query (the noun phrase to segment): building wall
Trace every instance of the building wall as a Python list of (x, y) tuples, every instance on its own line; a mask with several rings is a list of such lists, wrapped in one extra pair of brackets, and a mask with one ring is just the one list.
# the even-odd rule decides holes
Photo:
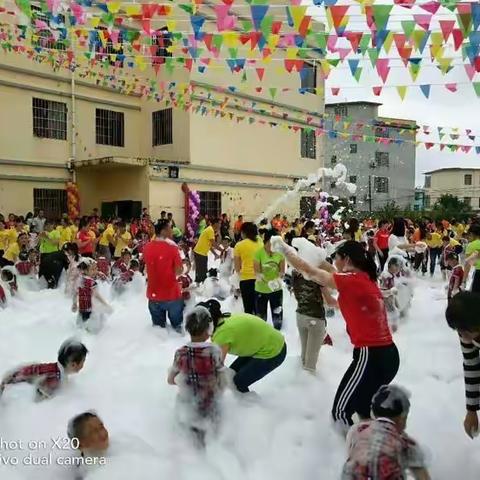
[[(343, 163), (347, 168), (348, 172), (347, 177), (356, 176), (357, 191), (355, 195), (356, 209), (367, 212), (370, 208), (369, 195), (369, 178), (371, 183), (371, 204), (372, 210), (380, 209), (392, 200), (401, 206), (413, 206), (415, 189), (415, 143), (415, 134), (413, 130), (388, 127), (391, 137), (408, 141), (401, 145), (391, 144), (385, 145), (354, 140), (351, 135), (371, 134), (367, 130), (354, 128), (356, 120), (372, 124), (378, 119), (376, 106), (348, 105), (348, 117), (354, 118), (346, 124), (342, 122), (327, 122), (327, 128), (338, 131), (337, 138), (332, 138), (327, 135), (325, 139), (325, 157), (327, 166), (333, 166), (331, 157), (336, 156), (336, 163)], [(380, 193), (375, 190), (375, 177), (388, 177), (389, 188), (387, 193)], [(389, 156), (389, 167), (381, 167), (376, 164), (375, 159), (376, 152), (387, 152)], [(336, 195), (350, 197), (350, 193), (330, 187), (330, 191)], [(327, 105), (326, 110), (328, 115), (334, 115), (334, 109)], [(351, 153), (350, 145), (356, 145), (357, 153)], [(349, 134), (342, 137), (341, 132), (345, 132)]]
[[(480, 169), (446, 169), (444, 170), (434, 171), (429, 174), (431, 181), (430, 187), (425, 189), (426, 193), (430, 200), (430, 205), (433, 206), (438, 199), (444, 194), (450, 194), (457, 197), (465, 202), (465, 198), (470, 198), (470, 204), (473, 210), (480, 210)], [(472, 181), (470, 186), (465, 184), (465, 175), (472, 175)]]

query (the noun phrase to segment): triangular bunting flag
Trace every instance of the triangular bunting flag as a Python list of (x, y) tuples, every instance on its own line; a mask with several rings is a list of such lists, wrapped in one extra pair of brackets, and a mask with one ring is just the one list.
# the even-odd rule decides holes
[(403, 100), (404, 100), (406, 94), (407, 88), (407, 86), (397, 86), (396, 88), (399, 95), (402, 101)]
[(423, 84), (425, 85), (420, 85), (420, 89), (425, 97), (426, 98), (428, 99), (430, 94), (431, 85), (429, 84)]

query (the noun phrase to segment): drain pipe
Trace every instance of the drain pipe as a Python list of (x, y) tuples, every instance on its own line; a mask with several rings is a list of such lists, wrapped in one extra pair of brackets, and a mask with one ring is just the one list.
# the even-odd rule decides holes
[[(75, 63), (71, 71), (71, 136), (70, 149), (69, 170), (72, 176), (72, 182), (76, 184), (76, 172), (75, 168), (77, 143), (76, 145), (76, 135), (77, 131), (76, 126), (76, 94), (75, 71), (76, 66)], [(71, 47), (72, 47), (73, 58), (75, 59), (75, 50), (74, 35), (71, 35), (72, 43)]]

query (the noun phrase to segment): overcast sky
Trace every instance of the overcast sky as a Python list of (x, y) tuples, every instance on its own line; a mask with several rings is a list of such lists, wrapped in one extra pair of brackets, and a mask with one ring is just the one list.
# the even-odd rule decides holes
[[(457, 127), (463, 129), (470, 129), (478, 136), (474, 143), (464, 135), (457, 140), (451, 140), (447, 133), (442, 142), (471, 145), (480, 145), (480, 116), (479, 111), (480, 103), (466, 74), (460, 52), (447, 47), (443, 56), (453, 58), (454, 69), (444, 76), (428, 59), (422, 60), (422, 68), (415, 83), (399, 58), (391, 60), (392, 68), (381, 96), (373, 96), (372, 86), (381, 86), (382, 82), (373, 69), (367, 55), (360, 63), (364, 68), (359, 82), (353, 79), (346, 61), (343, 66), (333, 70), (326, 84), (326, 102), (339, 101), (366, 100), (382, 103), (379, 111), (380, 115), (416, 120), (419, 125), (429, 125), (433, 127), (432, 133), (427, 136), (420, 132), (417, 139), (439, 143), (436, 127)], [(480, 156), (473, 151), (468, 154), (441, 152), (437, 146), (427, 152), (424, 147), (419, 146), (416, 155), (417, 186), (423, 186), (423, 172), (434, 169), (452, 166), (467, 167), (480, 167)], [(402, 32), (400, 21), (406, 19), (412, 19), (412, 15), (404, 16), (405, 9), (394, 7), (392, 18), (389, 23), (389, 27), (396, 32)], [(350, 26), (346, 29), (369, 31), (361, 22), (360, 10), (355, 6)], [(432, 21), (430, 29), (439, 30), (438, 19), (455, 19), (453, 15), (441, 7)], [(418, 85), (430, 83), (439, 85), (432, 85), (429, 99), (425, 98), (418, 87), (410, 86), (414, 84)], [(405, 99), (402, 102), (394, 85), (409, 85)], [(454, 93), (447, 90), (442, 84), (458, 82), (458, 91)], [(382, 50), (380, 57), (394, 57), (397, 49), (393, 46), (388, 55)], [(339, 96), (332, 96), (330, 87), (342, 87)], [(410, 13), (428, 13), (415, 6)], [(428, 45), (423, 52), (423, 57), (429, 57)], [(474, 81), (480, 81), (480, 75), (476, 74)]]

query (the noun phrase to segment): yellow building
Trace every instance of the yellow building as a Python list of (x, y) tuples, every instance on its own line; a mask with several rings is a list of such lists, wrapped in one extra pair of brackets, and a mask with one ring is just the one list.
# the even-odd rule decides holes
[(480, 211), (480, 169), (451, 167), (453, 168), (444, 168), (427, 172), (425, 174), (425, 206), (427, 209), (433, 206), (440, 197), (445, 194), (449, 194), (457, 197), (471, 207), (472, 211)]
[[(138, 214), (146, 206), (155, 218), (163, 210), (172, 211), (180, 226), (185, 218), (183, 184), (200, 192), (203, 212), (216, 215), (225, 212), (233, 216), (240, 214), (252, 220), (299, 178), (317, 170), (323, 163), (322, 139), (303, 127), (311, 127), (310, 123), (278, 119), (278, 111), (290, 118), (311, 116), (315, 125), (324, 110), (323, 96), (314, 92), (323, 86), (314, 58), (307, 77), (301, 80), (299, 73), (285, 74), (283, 67), (282, 50), (277, 50), (273, 59), (265, 65), (263, 84), (258, 80), (254, 68), (248, 70), (247, 81), (239, 74), (232, 74), (223, 61), (223, 67), (208, 68), (201, 74), (195, 66), (191, 71), (177, 69), (171, 74), (162, 69), (158, 75), (150, 68), (135, 72), (140, 78), (190, 85), (192, 107), (185, 111), (137, 94), (126, 95), (91, 77), (61, 69), (54, 71), (47, 65), (36, 63), (19, 54), (0, 53), (0, 212), (23, 214), (36, 208), (44, 208), (50, 216), (59, 216), (66, 208), (65, 182), (72, 179), (79, 184), (81, 214), (87, 214), (96, 206), (106, 215), (117, 214), (127, 219)], [(300, 200), (281, 208), (283, 212), (298, 216)], [(204, 31), (213, 31), (213, 16), (206, 19)], [(278, 87), (274, 101), (267, 87), (272, 85)], [(218, 91), (232, 85), (238, 87), (236, 91)], [(303, 86), (310, 90), (300, 94), (297, 89)], [(262, 112), (250, 114), (251, 105)], [(295, 130), (286, 128), (286, 124), (296, 126)], [(81, 48), (74, 53), (81, 59)], [(184, 21), (182, 31), (191, 23)], [(256, 88), (260, 85), (264, 87), (260, 93)]]

